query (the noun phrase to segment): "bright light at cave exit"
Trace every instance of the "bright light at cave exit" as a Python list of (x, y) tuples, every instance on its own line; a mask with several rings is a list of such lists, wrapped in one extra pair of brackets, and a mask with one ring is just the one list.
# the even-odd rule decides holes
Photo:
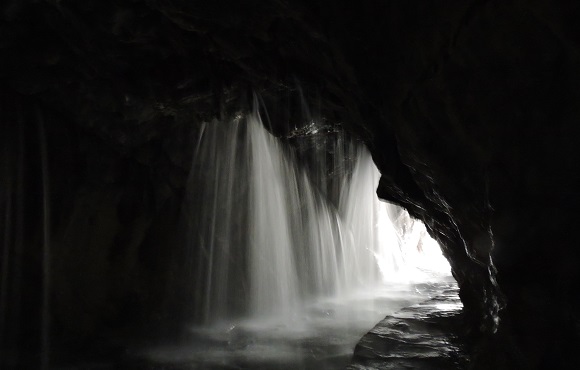
[[(349, 255), (347, 259), (355, 259), (351, 266), (347, 266), (348, 270), (355, 269), (355, 279), (368, 275), (367, 270), (378, 269), (376, 275), (371, 274), (369, 279), (362, 279), (363, 281), (388, 283), (392, 282), (405, 283), (415, 283), (437, 281), (441, 277), (450, 275), (450, 265), (442, 254), (440, 246), (428, 233), (424, 224), (419, 220), (412, 218), (406, 210), (396, 205), (379, 200), (376, 191), (381, 175), (366, 147), (358, 146), (356, 152), (356, 163), (346, 190), (341, 194), (340, 205), (340, 216), (345, 233), (352, 238), (352, 242), (347, 244), (357, 251)], [(364, 259), (369, 251), (372, 261)]]
[[(377, 247), (373, 252), (384, 283), (393, 282), (422, 282), (435, 279), (439, 276), (451, 274), (449, 263), (442, 253), (438, 242), (430, 236), (424, 224), (420, 220), (412, 218), (406, 210), (398, 206), (380, 200), (375, 192), (372, 201), (375, 214), (375, 228), (377, 235)], [(376, 189), (381, 174), (369, 156), (367, 164), (370, 172), (368, 177), (372, 183), (372, 189)]]
[[(417, 283), (431, 281), (437, 281), (440, 277), (451, 274), (450, 265), (442, 253), (438, 242), (431, 237), (422, 221), (412, 218), (405, 209), (393, 204), (379, 200), (376, 192), (381, 174), (373, 161), (369, 151), (363, 147), (359, 147), (357, 153), (357, 160), (347, 192), (341, 196), (341, 215), (344, 221), (345, 228), (353, 233), (355, 246), (370, 251), (374, 257), (374, 261), (381, 275), (376, 277), (384, 282)], [(364, 274), (363, 270), (358, 272)]]
[[(430, 237), (421, 221), (414, 219), (403, 208), (379, 200), (376, 193), (380, 175), (367, 148), (358, 141), (337, 139), (333, 162), (328, 164), (325, 156), (313, 158), (312, 167), (306, 170), (300, 166), (294, 152), (265, 129), (258, 114), (252, 112), (244, 122), (239, 118), (231, 124), (216, 122), (204, 126), (198, 144), (188, 194), (192, 195), (191, 207), (199, 218), (191, 220), (192, 237), (191, 249), (199, 253), (195, 292), (195, 311), (203, 325), (192, 328), (195, 340), (188, 341), (184, 348), (155, 350), (149, 354), (154, 361), (199, 364), (203, 368), (274, 368), (279, 360), (285, 369), (323, 368), (327, 369), (344, 368), (361, 336), (383, 318), (405, 307), (425, 300), (433, 293), (450, 286), (448, 277), (450, 268), (437, 243)], [(326, 177), (329, 168), (337, 169), (333, 191), (334, 203), (321, 189), (329, 189)], [(344, 360), (341, 366), (334, 366), (334, 360)]]
[(395, 281), (420, 282), (428, 280), (432, 277), (440, 275), (447, 275), (451, 273), (449, 263), (442, 253), (439, 243), (429, 235), (424, 224), (419, 220), (412, 218), (406, 210), (399, 208), (399, 214), (394, 217), (389, 214), (389, 208), (394, 209), (392, 205), (378, 200), (378, 211), (377, 224), (379, 245), (399, 245), (400, 253), (395, 255), (387, 249), (381, 248), (375, 254), (384, 282)]
[[(235, 120), (229, 124), (212, 123), (204, 126), (196, 152), (197, 161), (191, 171), (192, 187), (187, 193), (194, 195), (192, 206), (200, 217), (194, 221), (192, 249), (199, 251), (198, 287), (199, 295), (195, 309), (201, 319), (208, 323), (232, 319), (242, 311), (252, 318), (281, 317), (286, 321), (292, 321), (298, 310), (314, 298), (343, 297), (380, 285), (380, 289), (393, 283), (437, 282), (442, 274), (449, 274), (449, 266), (436, 242), (429, 237), (424, 225), (398, 206), (380, 201), (375, 193), (381, 176), (367, 148), (355, 140), (338, 141), (332, 166), (349, 166), (333, 181), (342, 182), (336, 191), (337, 204), (331, 203), (322, 190), (329, 184), (317, 182), (327, 174), (329, 163), (317, 157), (313, 159), (312, 167), (306, 170), (300, 166), (294, 152), (265, 129), (259, 115), (255, 111), (244, 121)], [(241, 268), (231, 261), (238, 257), (245, 265)]]

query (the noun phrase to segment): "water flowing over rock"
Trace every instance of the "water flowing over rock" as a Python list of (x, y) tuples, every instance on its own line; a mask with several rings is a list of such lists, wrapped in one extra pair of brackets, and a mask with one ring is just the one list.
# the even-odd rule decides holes
[[(192, 163), (198, 159), (192, 141), (203, 129), (251, 108), (254, 91), (260, 96), (260, 113), (269, 131), (279, 138), (312, 132), (309, 127), (341, 127), (363, 141), (380, 173), (378, 197), (405, 208), (438, 241), (458, 283), (475, 367), (506, 369), (579, 368), (580, 268), (575, 228), (578, 223), (580, 85), (579, 6), (576, 1), (463, 0), (407, 2), (403, 1), (190, 1), (182, 0), (22, 1), (10, 0), (0, 4), (0, 174), (0, 231), (2, 235), (0, 297), (1, 360), (9, 367), (40, 368), (44, 333), (50, 332), (56, 359), (90, 348), (100, 348), (106, 338), (148, 333), (169, 337), (191, 313), (202, 321), (209, 311), (192, 303), (225, 300), (242, 312), (250, 302), (230, 292), (252, 281), (246, 271), (235, 272), (248, 277), (217, 290), (199, 281), (215, 274), (224, 241), (207, 239), (208, 244), (192, 251), (181, 248), (185, 241), (202, 243), (196, 236), (182, 237), (184, 224), (201, 216), (181, 206), (195, 203), (187, 189), (191, 185)], [(213, 175), (220, 185), (209, 193), (203, 207), (224, 204), (229, 184), (211, 169), (192, 168)], [(342, 212), (338, 182), (331, 180), (318, 190), (332, 200), (327, 208)], [(336, 221), (322, 214), (317, 222), (342, 241), (366, 236), (334, 231)], [(233, 213), (231, 235), (248, 238), (245, 218)], [(302, 269), (300, 256), (278, 262), (281, 269)], [(221, 232), (225, 224), (204, 222), (205, 233)], [(314, 290), (337, 289), (321, 277), (307, 277), (320, 282)], [(201, 249), (211, 256), (212, 264), (199, 266)], [(266, 243), (273, 236), (265, 231), (252, 236)], [(234, 256), (247, 269), (250, 262), (243, 254)], [(277, 198), (275, 186), (265, 189), (264, 195)], [(123, 352), (115, 345), (106, 344), (107, 353)], [(197, 154), (218, 157), (226, 154), (202, 151)], [(315, 263), (328, 261), (322, 251)], [(247, 164), (231, 162), (238, 169)], [(248, 198), (255, 189), (246, 188)]]
[[(188, 235), (186, 247), (193, 251), (190, 255), (194, 265), (187, 265), (186, 278), (195, 282), (194, 312), (198, 322), (213, 323), (243, 316), (294, 319), (304, 303), (317, 297), (345, 295), (389, 281), (409, 282), (421, 275), (419, 269), (431, 266), (433, 261), (420, 264), (413, 258), (418, 248), (437, 253), (430, 258), (442, 259), (437, 243), (420, 230), (421, 223), (410, 218), (407, 212), (396, 206), (379, 201), (374, 191), (380, 177), (367, 150), (353, 139), (336, 138), (344, 148), (342, 152), (355, 157), (352, 171), (345, 171), (334, 180), (341, 182), (338, 207), (331, 203), (332, 196), (323, 192), (316, 180), (325, 179), (320, 173), (326, 171), (325, 164), (316, 160), (308, 166), (301, 166), (293, 147), (275, 137), (265, 129), (258, 113), (254, 112), (246, 116), (240, 113), (232, 120), (214, 121), (203, 124), (195, 147), (193, 165), (190, 175), (186, 213), (191, 216), (185, 228)], [(348, 159), (334, 157), (337, 162)]]

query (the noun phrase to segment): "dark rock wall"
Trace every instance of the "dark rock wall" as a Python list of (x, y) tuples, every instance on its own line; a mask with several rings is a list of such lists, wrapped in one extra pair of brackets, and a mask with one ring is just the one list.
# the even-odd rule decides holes
[[(383, 119), (364, 123), (374, 135), (371, 146), (383, 175), (378, 194), (399, 201), (428, 223), (447, 248), (468, 314), (480, 315), (482, 330), (494, 332), (490, 344), (499, 353), (508, 352), (505, 366), (517, 368), (551, 367), (574, 368), (575, 362), (571, 357), (578, 345), (578, 303), (574, 292), (579, 276), (574, 236), (563, 230), (572, 230), (576, 218), (573, 211), (579, 203), (576, 141), (578, 137), (578, 77), (577, 30), (571, 21), (570, 14), (578, 14), (577, 6), (560, 2), (548, 6), (536, 3), (510, 2), (474, 2), (470, 4), (434, 4), (390, 4), (363, 14), (362, 19), (375, 19), (369, 24), (382, 24), (377, 32), (386, 37), (377, 39), (367, 56), (380, 66), (383, 72), (366, 83), (363, 75), (360, 79), (366, 95), (375, 98)], [(409, 171), (400, 175), (385, 154), (384, 147), (392, 141), (384, 126), (393, 129), (401, 162)], [(364, 34), (372, 34), (367, 24), (363, 24)], [(415, 184), (409, 185), (408, 173)]]
[(579, 178), (577, 169), (580, 108), (580, 31), (575, 20), (580, 13), (576, 2), (504, 1), (364, 1), (360, 2), (300, 1), (61, 1), (6, 1), (0, 8), (0, 109), (2, 153), (2, 297), (2, 343), (5, 361), (40, 361), (23, 353), (37, 353), (39, 346), (43, 218), (42, 145), (46, 143), (50, 192), (52, 332), (66, 345), (131, 332), (150, 324), (164, 327), (177, 309), (186, 307), (182, 292), (188, 289), (181, 276), (183, 255), (178, 235), (186, 182), (199, 124), (251, 106), (256, 91), (271, 130), (279, 135), (311, 119), (341, 124), (366, 141), (382, 174), (378, 192), (382, 198), (402, 205), (428, 225), (432, 234), (440, 240), (458, 281), (475, 350), (474, 365), (480, 368), (575, 368), (574, 352), (578, 346), (580, 303), (575, 290), (580, 281), (579, 254), (574, 232), (577, 219)]

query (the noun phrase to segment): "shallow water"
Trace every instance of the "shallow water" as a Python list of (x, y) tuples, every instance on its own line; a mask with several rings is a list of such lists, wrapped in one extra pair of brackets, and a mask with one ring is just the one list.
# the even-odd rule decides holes
[(436, 241), (430, 238), (424, 225), (397, 206), (379, 201), (375, 191), (380, 175), (367, 149), (355, 141), (337, 141), (336, 146), (344, 149), (342, 157), (335, 155), (337, 163), (351, 163), (352, 168), (335, 177), (337, 188), (331, 195), (321, 179), (328, 173), (328, 166), (315, 154), (307, 171), (300, 163), (293, 147), (273, 136), (263, 127), (259, 114), (255, 112), (229, 121), (204, 123), (197, 143), (184, 208), (184, 224), (183, 261), (177, 264), (183, 271), (175, 281), (184, 282), (177, 302), (186, 302), (187, 319), (199, 324), (195, 327), (180, 326), (186, 333), (182, 341), (126, 348), (126, 344), (115, 345), (121, 353), (118, 359), (101, 364), (88, 364), (76, 368), (91, 369), (338, 369), (346, 367), (360, 338), (386, 316), (405, 307), (424, 301), (441, 292), (450, 277), (449, 266)]
[(405, 308), (383, 319), (359, 341), (355, 349), (353, 359), (347, 369), (352, 370), (380, 370), (403, 369), (444, 370), (463, 370), (469, 368), (469, 362), (463, 336), (461, 315), (463, 306), (459, 298), (457, 284), (451, 281), (446, 287), (443, 283), (439, 285), (440, 292), (433, 298)]
[(355, 346), (362, 336), (386, 316), (405, 307), (413, 305), (437, 295), (451, 284), (439, 278), (437, 282), (418, 284), (393, 283), (345, 297), (322, 299), (312, 302), (291, 318), (283, 320), (269, 319), (260, 320), (256, 319), (227, 322), (205, 328), (191, 328), (191, 338), (180, 345), (162, 346), (144, 348), (135, 353), (135, 361), (143, 364), (146, 369), (327, 369), (343, 369), (350, 363)]

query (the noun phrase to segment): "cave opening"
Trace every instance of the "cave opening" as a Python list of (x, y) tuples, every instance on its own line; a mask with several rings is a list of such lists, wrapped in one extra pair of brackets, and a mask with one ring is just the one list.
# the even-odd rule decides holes
[[(241, 219), (225, 235), (235, 235), (247, 246), (247, 221), (261, 217), (278, 225), (251, 236), (266, 241), (281, 230), (315, 240), (318, 233), (291, 218), (297, 209), (332, 231), (349, 223), (343, 183), (351, 183), (357, 156), (337, 163), (332, 143), (339, 135), (317, 120), (281, 140), (285, 157), (297, 157), (290, 167), (274, 166), (280, 172), (295, 172), (295, 188), (307, 177), (312, 191), (291, 195), (317, 205), (312, 212), (289, 203), (290, 212), (226, 213), (228, 188), (239, 182), (221, 178), (229, 165), (246, 166), (241, 149), (235, 161), (215, 163), (224, 171), (213, 173), (198, 162), (194, 171), (214, 174), (208, 186), (190, 173), (200, 127), (212, 132), (212, 118), (236, 117), (229, 109), (249, 106), (247, 97), (254, 90), (262, 96), (272, 118), (300, 115), (300, 99), (314, 104), (317, 115), (343, 127), (366, 143), (381, 174), (377, 192), (380, 198), (405, 207), (410, 215), (424, 222), (450, 262), (464, 304), (457, 328), (473, 369), (579, 369), (580, 327), (580, 251), (575, 233), (580, 205), (579, 149), (580, 127), (580, 58), (577, 2), (469, 1), (293, 1), (247, 2), (167, 0), (134, 1), (6, 1), (0, 5), (0, 239), (0, 367), (9, 369), (62, 368), (151, 368), (150, 364), (126, 364), (126, 343), (147, 338), (193, 337), (191, 328), (216, 325), (225, 318), (245, 319), (253, 312), (277, 313), (276, 307), (300, 307), (317, 297), (327, 298), (356, 283), (349, 275), (330, 280), (326, 274), (339, 276), (345, 263), (342, 252), (332, 256), (332, 248), (289, 248), (269, 264), (257, 264), (253, 256), (266, 256), (271, 250), (247, 249), (222, 277), (219, 260), (230, 261), (222, 247), (229, 239), (208, 237), (224, 232), (227, 217)], [(415, 357), (403, 365), (385, 356), (368, 360), (369, 368), (422, 368)], [(260, 294), (257, 276), (248, 273), (253, 263), (262, 277), (277, 269), (288, 285), (271, 278), (263, 288), (272, 295)], [(261, 187), (263, 196), (275, 199), (294, 182)], [(324, 274), (297, 273), (311, 262), (329, 261)], [(202, 220), (199, 211), (214, 204), (219, 216), (214, 223)], [(364, 258), (364, 275), (382, 279), (381, 269)], [(190, 248), (202, 244), (191, 228), (194, 223), (211, 247)], [(240, 186), (242, 204), (256, 194)], [(449, 348), (442, 344), (439, 359), (449, 359)], [(435, 334), (430, 325), (415, 337)], [(329, 171), (336, 163), (346, 164), (344, 171)], [(292, 309), (282, 315), (292, 323)], [(207, 203), (196, 199), (205, 193)]]
[[(3, 163), (8, 179), (19, 181), (14, 191), (22, 192), (25, 187), (38, 188), (38, 199), (9, 191), (1, 196), (7, 203), (4, 230), (25, 211), (38, 216), (39, 236), (48, 235), (47, 228), (52, 227), (51, 244), (28, 233), (34, 242), (3, 244), (4, 263), (29, 264), (36, 281), (3, 269), (2, 284), (13, 284), (13, 290), (2, 290), (3, 360), (9, 367), (27, 366), (84, 368), (98, 361), (116, 366), (160, 368), (198, 366), (209, 369), (242, 368), (334, 369), (346, 366), (352, 359), (354, 347), (364, 334), (386, 316), (456, 287), (449, 265), (436, 241), (429, 236), (425, 226), (402, 208), (379, 200), (376, 191), (380, 175), (365, 144), (339, 126), (322, 124), (313, 120), (281, 137), (266, 129), (257, 110), (235, 114), (229, 119), (203, 121), (190, 136), (188, 180), (175, 218), (145, 220), (139, 213), (147, 211), (136, 207), (148, 201), (143, 184), (135, 185), (133, 178), (119, 190), (99, 182), (92, 190), (85, 184), (63, 218), (63, 205), (48, 196), (48, 180), (58, 178), (58, 167), (50, 166), (62, 137), (49, 128), (45, 138), (42, 122), (54, 123), (52, 116), (34, 116), (14, 130), (15, 164)], [(25, 306), (37, 320), (21, 330), (22, 318), (12, 315), (24, 300), (39, 303)], [(27, 157), (23, 157), (24, 128), (38, 131), (38, 140), (30, 142)], [(27, 160), (36, 163), (25, 177), (13, 175)], [(25, 258), (51, 246), (55, 247), (31, 263)], [(142, 284), (139, 293), (125, 294), (125, 288)], [(15, 228), (16, 234), (35, 229), (27, 224)], [(146, 223), (151, 231), (160, 228), (164, 233), (139, 232)], [(42, 212), (51, 206), (55, 209), (53, 220)], [(147, 260), (154, 254), (152, 244), (160, 260)], [(40, 268), (51, 261), (50, 272)], [(7, 338), (16, 338), (9, 347)], [(139, 271), (141, 281), (133, 281)], [(168, 229), (176, 234), (172, 241)]]
[(379, 200), (376, 191), (380, 174), (364, 144), (341, 129), (312, 121), (282, 138), (276, 137), (265, 128), (258, 111), (235, 114), (231, 119), (215, 120), (202, 124), (192, 149), (193, 157), (182, 215), (183, 248), (177, 256), (182, 273), (178, 278), (184, 285), (172, 302), (180, 302), (186, 339), (175, 345), (150, 346), (139, 350), (137, 356), (155, 364), (189, 363), (213, 369), (233, 366), (248, 368), (336, 369), (348, 365), (358, 340), (386, 315), (428, 299), (456, 286), (448, 263), (436, 241), (431, 238), (422, 222), (412, 218), (404, 208)]

